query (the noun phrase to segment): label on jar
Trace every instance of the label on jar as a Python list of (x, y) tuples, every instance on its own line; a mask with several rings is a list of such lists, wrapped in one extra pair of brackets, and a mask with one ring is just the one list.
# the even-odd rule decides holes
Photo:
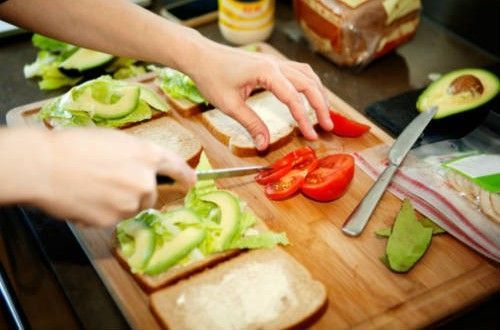
[(219, 0), (219, 23), (234, 30), (259, 30), (273, 25), (274, 21), (274, 0), (239, 1), (233, 0)]

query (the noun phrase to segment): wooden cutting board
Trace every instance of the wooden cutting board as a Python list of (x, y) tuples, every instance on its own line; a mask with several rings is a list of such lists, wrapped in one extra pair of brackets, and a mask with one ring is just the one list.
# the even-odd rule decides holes
[[(312, 328), (317, 329), (364, 328), (418, 328), (423, 327), (479, 302), (500, 289), (500, 270), (499, 265), (486, 259), (449, 235), (435, 236), (429, 249), (421, 261), (407, 274), (396, 274), (391, 272), (378, 260), (384, 253), (386, 240), (377, 238), (374, 234), (375, 229), (391, 225), (401, 205), (401, 201), (388, 192), (384, 195), (371, 220), (361, 236), (355, 238), (344, 235), (340, 229), (346, 218), (365, 194), (373, 182), (363, 171), (356, 169), (355, 177), (348, 191), (342, 198), (330, 203), (318, 203), (298, 195), (285, 201), (275, 202), (266, 199), (260, 186), (255, 183), (252, 176), (218, 180), (219, 186), (236, 192), (272, 230), (287, 232), (291, 245), (284, 248), (307, 268), (315, 278), (324, 283), (328, 291), (328, 305), (325, 312)], [(391, 144), (392, 139), (386, 134), (334, 94), (330, 92), (330, 102), (336, 110), (356, 120), (371, 124), (372, 130), (360, 138), (342, 138), (325, 133), (320, 134), (319, 140), (310, 143), (299, 137), (286, 146), (263, 157), (240, 158), (235, 156), (206, 130), (198, 116), (187, 118), (181, 117), (174, 112), (170, 114), (191, 131), (201, 142), (207, 155), (214, 167), (240, 166), (246, 164), (268, 164), (299, 146), (311, 145), (319, 155), (338, 152), (354, 152), (383, 143)], [(158, 329), (159, 325), (149, 310), (147, 297), (127, 271), (121, 267), (111, 253), (112, 230), (107, 230), (72, 226), (72, 230), (86, 252), (93, 265), (132, 327), (139, 329)], [(8, 126), (43, 126), (35, 117), (45, 100), (11, 110), (7, 115)], [(171, 188), (160, 188), (158, 207), (181, 199), (183, 194)], [(269, 45), (261, 43), (260, 47), (263, 52), (281, 55)], [(139, 77), (140, 82), (153, 86), (153, 74)]]

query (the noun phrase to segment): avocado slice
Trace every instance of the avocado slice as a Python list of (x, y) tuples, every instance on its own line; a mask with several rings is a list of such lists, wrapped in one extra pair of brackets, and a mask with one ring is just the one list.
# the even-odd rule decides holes
[(84, 48), (80, 48), (72, 54), (61, 63), (59, 64), (58, 69), (63, 73), (69, 76), (80, 76), (94, 70), (99, 68), (107, 64), (113, 60), (114, 56), (112, 55), (96, 51)]
[(146, 265), (152, 256), (155, 249), (156, 239), (154, 230), (143, 222), (135, 221), (131, 221), (120, 227), (120, 231), (129, 237), (133, 243), (133, 249), (130, 244), (126, 244), (124, 247), (120, 247), (122, 252), (126, 258), (128, 264), (133, 272), (140, 272)]
[(476, 108), (486, 103), (496, 96), (500, 88), (500, 82), (497, 76), (487, 70), (476, 68), (467, 68), (450, 72), (435, 81), (427, 87), (417, 100), (417, 109), (421, 112), (425, 111), (433, 106), (438, 106), (438, 111), (433, 119), (439, 119)]
[(198, 246), (202, 242), (205, 237), (205, 230), (194, 227), (188, 227), (172, 239), (164, 242), (156, 248), (145, 269), (144, 268), (144, 273), (148, 275), (156, 275), (165, 271), (190, 254), (192, 250)]
[(140, 88), (137, 86), (127, 86), (120, 89), (121, 98), (114, 103), (109, 104), (100, 102), (93, 97), (92, 92), (92, 88), (87, 88), (78, 96), (76, 100), (72, 99), (71, 94), (63, 101), (67, 104), (63, 104), (67, 109), (90, 112), (89, 113), (103, 119), (112, 119), (121, 118), (129, 114), (137, 108), (140, 98)]
[(165, 215), (163, 216), (169, 221), (174, 224), (181, 224), (188, 225), (199, 224), (202, 222), (196, 213), (186, 208), (178, 208), (180, 209), (173, 210), (169, 212)]
[(220, 252), (228, 249), (230, 244), (238, 230), (241, 219), (241, 212), (239, 202), (230, 192), (222, 190), (218, 190), (206, 194), (200, 197), (202, 200), (214, 203), (220, 208), (220, 220), (219, 224), (221, 228), (220, 235), (215, 238), (213, 245), (214, 252)]
[(170, 108), (166, 102), (156, 93), (149, 88), (148, 88), (144, 86), (139, 86), (140, 90), (140, 99), (146, 102), (149, 106), (153, 107), (153, 108), (163, 112), (167, 112), (171, 109)]

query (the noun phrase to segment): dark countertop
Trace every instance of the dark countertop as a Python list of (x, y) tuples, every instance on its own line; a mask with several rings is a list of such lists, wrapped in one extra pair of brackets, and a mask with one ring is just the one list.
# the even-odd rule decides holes
[[(0, 208), (0, 258), (25, 317), (33, 329), (61, 328), (66, 329), (82, 328), (89, 329), (117, 329), (128, 328), (125, 321), (66, 224), (54, 221), (36, 210), (18, 207)], [(340, 68), (310, 50), (306, 42), (300, 36), (289, 2), (278, 2), (276, 29), (268, 42), (291, 59), (309, 63), (318, 74), (328, 88), (361, 112), (371, 103), (388, 98), (406, 91), (423, 87), (429, 82), (428, 77), (429, 73), (440, 73), (463, 67), (491, 65), (500, 62), (498, 58), (484, 51), (424, 17), (414, 39), (391, 54), (374, 62), (362, 70)], [(0, 44), (0, 124), (5, 124), (5, 114), (12, 108), (60, 94), (61, 91), (49, 93), (39, 91), (34, 81), (25, 80), (22, 73), (23, 64), (34, 61), (36, 52), (27, 35), (2, 40)], [(455, 315), (434, 326), (449, 329), (460, 326), (487, 329), (498, 328), (500, 321), (495, 309), (500, 300), (497, 294), (480, 306), (471, 306), (471, 310), (459, 315)], [(217, 41), (224, 42), (215, 22), (198, 28), (201, 33)], [(4, 311), (0, 311), (0, 328), (7, 327), (8, 322)]]

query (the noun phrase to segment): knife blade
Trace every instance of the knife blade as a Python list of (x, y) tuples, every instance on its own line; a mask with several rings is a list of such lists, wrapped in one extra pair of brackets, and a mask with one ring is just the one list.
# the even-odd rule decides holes
[[(256, 165), (250, 165), (252, 166), (247, 166), (228, 168), (224, 168), (205, 170), (200, 170), (196, 171), (197, 180), (202, 180), (224, 178), (238, 176), (242, 176), (258, 172), (258, 171), (268, 169), (270, 166)], [(158, 184), (173, 184), (174, 180), (168, 176), (158, 174), (156, 177)]]
[(342, 230), (346, 235), (353, 236), (357, 236), (361, 234), (379, 201), (393, 177), (396, 171), (403, 161), (408, 153), (423, 131), (437, 112), (437, 107), (433, 107), (421, 113), (415, 118), (410, 123), (397, 138), (391, 147), (388, 154), (389, 165), (383, 171), (365, 196), (349, 216), (343, 226)]

